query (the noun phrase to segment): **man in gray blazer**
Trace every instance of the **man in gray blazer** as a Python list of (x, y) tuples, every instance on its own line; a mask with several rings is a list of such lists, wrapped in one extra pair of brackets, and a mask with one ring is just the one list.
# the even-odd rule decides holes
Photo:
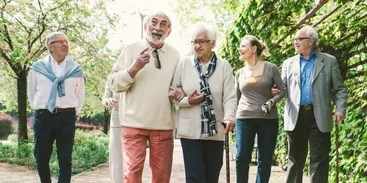
[(339, 67), (335, 57), (325, 53), (318, 52), (316, 48), (318, 40), (318, 34), (315, 28), (309, 26), (305, 26), (298, 31), (294, 38), (294, 46), (298, 55), (292, 57), (284, 61), (282, 68), (282, 78), (286, 88), (286, 102), (284, 116), (284, 127), (288, 135), (288, 160), (287, 183), (302, 183), (302, 178), (303, 170), (308, 150), (308, 141), (310, 146), (310, 177), (312, 183), (328, 183), (329, 154), (331, 145), (330, 138), (330, 132), (332, 128), (332, 100), (336, 106), (336, 110), (334, 114), (334, 120), (337, 124), (345, 118), (346, 107), (347, 103), (347, 91), (343, 83)]

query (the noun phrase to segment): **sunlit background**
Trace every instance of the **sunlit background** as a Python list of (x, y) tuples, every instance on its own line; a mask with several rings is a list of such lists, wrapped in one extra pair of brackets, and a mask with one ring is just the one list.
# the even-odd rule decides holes
[(158, 9), (163, 11), (168, 14), (171, 19), (173, 27), (170, 35), (165, 41), (178, 49), (181, 55), (187, 54), (190, 50), (189, 37), (185, 31), (183, 31), (181, 26), (180, 26), (176, 16), (173, 12), (173, 10), (176, 5), (176, 0), (119, 0), (109, 4), (110, 10), (121, 15), (122, 19), (121, 25), (117, 27), (117, 30), (112, 34), (108, 47), (114, 50), (117, 50), (127, 44), (137, 41), (141, 40), (141, 29), (142, 19), (140, 14), (145, 15), (150, 11)]

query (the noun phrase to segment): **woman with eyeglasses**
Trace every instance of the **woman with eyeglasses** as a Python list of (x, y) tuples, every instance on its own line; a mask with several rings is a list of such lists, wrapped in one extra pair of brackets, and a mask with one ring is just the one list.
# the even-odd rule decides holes
[[(224, 135), (235, 128), (235, 124), (236, 98), (233, 74), (231, 66), (227, 61), (220, 58), (211, 50), (215, 47), (216, 39), (216, 29), (207, 23), (197, 23), (192, 28), (192, 47), (195, 54), (191, 56), (184, 57), (177, 65), (172, 85), (175, 89), (170, 93), (170, 97), (179, 107), (177, 123), (177, 134), (181, 140), (185, 169), (186, 183), (217, 183), (223, 162), (223, 155)], [(222, 127), (221, 122), (226, 123), (226, 128)]]
[[(236, 116), (237, 120), (236, 125), (236, 145), (237, 149), (236, 162), (237, 183), (248, 183), (248, 178), (249, 166), (253, 149), (255, 136), (257, 133), (258, 151), (258, 169), (256, 179), (256, 183), (265, 183), (269, 182), (273, 155), (276, 143), (278, 128), (278, 112), (275, 104), (281, 100), (285, 95), (285, 88), (280, 73), (275, 64), (262, 60), (263, 57), (269, 55), (268, 48), (262, 41), (251, 35), (247, 35), (242, 38), (239, 50), (240, 60), (245, 61), (245, 66), (237, 71), (235, 76), (238, 105)], [(280, 90), (279, 94), (272, 96), (271, 91), (274, 84)]]

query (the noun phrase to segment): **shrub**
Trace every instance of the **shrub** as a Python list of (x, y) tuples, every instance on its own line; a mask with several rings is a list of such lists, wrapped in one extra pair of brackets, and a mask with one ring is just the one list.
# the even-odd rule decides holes
[[(12, 143), (17, 143), (18, 141), (18, 134), (16, 133), (12, 134), (10, 134), (7, 139), (9, 141)], [(28, 142), (32, 142), (30, 143), (34, 142), (34, 134), (33, 130), (32, 130), (29, 128), (27, 128), (28, 140)]]
[(94, 125), (88, 124), (77, 122), (76, 125), (76, 129), (84, 131), (92, 131), (97, 129), (98, 127)]
[(16, 164), (29, 167), (35, 169), (35, 165), (33, 155), (33, 144), (23, 144), (19, 146), (18, 145), (13, 143), (7, 144), (2, 144), (2, 146), (0, 142), (0, 162), (5, 162), (13, 164)]
[(18, 139), (18, 134), (10, 134), (7, 138), (7, 140), (11, 143), (17, 143)]
[(11, 135), (12, 127), (12, 119), (10, 115), (4, 114), (0, 114), (0, 137), (7, 137), (10, 133)]
[[(108, 161), (108, 141), (109, 139), (107, 135), (100, 131), (91, 131), (87, 133), (77, 130), (76, 132), (72, 160), (73, 175), (87, 170), (99, 164), (104, 163)], [(36, 168), (35, 162), (33, 154), (34, 145), (33, 143), (23, 144), (18, 146), (15, 140), (8, 144), (4, 144), (0, 143), (0, 162), (3, 162), (21, 165), (34, 169)], [(59, 170), (58, 166), (58, 162), (56, 152), (56, 142), (53, 146), (53, 151), (52, 155), (50, 159), (50, 171), (53, 176), (57, 176)], [(8, 138), (13, 138), (17, 139), (15, 133)]]

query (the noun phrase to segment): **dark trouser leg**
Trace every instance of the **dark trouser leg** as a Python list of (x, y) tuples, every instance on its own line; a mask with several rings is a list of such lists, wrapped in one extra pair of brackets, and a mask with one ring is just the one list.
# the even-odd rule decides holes
[(259, 119), (258, 139), (258, 154), (259, 152), (258, 160), (258, 168), (256, 180), (257, 183), (268, 183), (270, 178), (272, 162), (278, 131), (278, 119)]
[(37, 169), (40, 178), (40, 182), (43, 183), (51, 183), (49, 163), (52, 152), (52, 147), (55, 137), (55, 136), (52, 130), (52, 119), (50, 115), (50, 114), (40, 111), (35, 111), (34, 116), (34, 137), (35, 141), (34, 156), (36, 161)]
[(331, 146), (330, 137), (330, 133), (324, 133), (319, 130), (316, 124), (317, 123), (314, 123), (311, 128), (309, 137), (310, 147), (310, 174), (311, 182), (314, 183), (327, 183), (328, 181), (329, 158), (330, 146)]
[(248, 181), (249, 165), (251, 161), (251, 157), (254, 143), (254, 140), (256, 132), (257, 127), (255, 126), (254, 125), (253, 120), (249, 119), (237, 119), (236, 126), (236, 146), (237, 150), (236, 159), (236, 169), (237, 183), (247, 183)]
[(200, 140), (193, 140), (189, 139), (181, 138), (181, 144), (183, 152), (185, 169), (186, 183), (206, 183), (205, 180), (206, 180), (205, 173), (206, 171), (204, 163), (204, 159), (203, 146)]
[(295, 129), (292, 131), (287, 131), (288, 137), (288, 158), (287, 179), (286, 183), (301, 183), (303, 176), (303, 170), (305, 162), (307, 156), (308, 146), (308, 136), (311, 125), (315, 119), (314, 119), (312, 110), (308, 111), (300, 110), (298, 120)]
[(206, 180), (207, 183), (218, 183), (218, 181), (220, 173), (223, 163), (223, 148), (224, 142), (222, 141), (202, 140), (202, 141), (204, 148), (204, 156)]
[(57, 150), (57, 154), (59, 165), (60, 170), (59, 171), (58, 178), (58, 182), (61, 183), (70, 183), (71, 179), (72, 167), (72, 154), (74, 142), (75, 130), (75, 123), (76, 119), (75, 112), (62, 112), (64, 113), (59, 113), (54, 116), (58, 116), (58, 125), (56, 129), (57, 131), (56, 142)]

